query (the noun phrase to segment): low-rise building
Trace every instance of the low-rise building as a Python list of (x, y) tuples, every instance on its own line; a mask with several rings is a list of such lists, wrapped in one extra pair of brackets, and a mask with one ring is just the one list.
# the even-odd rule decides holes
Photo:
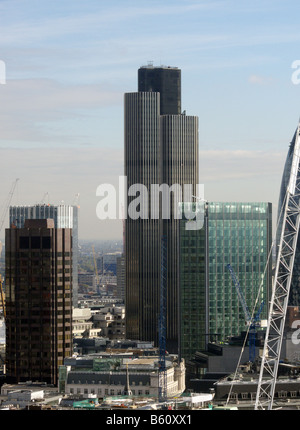
[(125, 306), (113, 303), (107, 306), (102, 305), (95, 309), (91, 310), (89, 307), (73, 308), (73, 336), (76, 337), (99, 337), (97, 336), (106, 337), (111, 340), (118, 339), (125, 339)]
[(74, 338), (83, 336), (87, 337), (91, 337), (100, 336), (101, 330), (94, 327), (92, 320), (92, 316), (90, 308), (73, 308), (73, 325), (72, 330)]
[[(151, 356), (134, 358), (133, 356), (128, 356), (120, 354), (111, 354), (107, 357), (95, 355), (88, 365), (87, 357), (83, 357), (86, 361), (82, 369), (83, 362), (81, 357), (74, 357), (70, 360), (66, 359), (63, 368), (60, 373), (61, 377), (60, 386), (65, 394), (74, 395), (84, 394), (85, 395), (96, 395), (102, 399), (108, 396), (114, 396), (123, 395), (128, 379), (132, 396), (143, 396), (158, 397), (159, 393), (159, 358)], [(181, 395), (185, 389), (185, 365), (183, 360), (179, 364), (176, 356), (168, 356), (166, 359), (166, 371), (167, 397), (175, 397)]]
[(110, 339), (125, 339), (125, 309), (124, 305), (118, 305), (112, 304), (111, 306), (107, 306), (93, 313), (92, 319), (95, 329), (101, 329), (101, 335)]
[(50, 406), (57, 407), (62, 396), (58, 393), (58, 388), (51, 385), (47, 385), (46, 383), (34, 383), (29, 381), (23, 384), (3, 384), (1, 388), (1, 409), (27, 409), (34, 406), (42, 408), (43, 407)]

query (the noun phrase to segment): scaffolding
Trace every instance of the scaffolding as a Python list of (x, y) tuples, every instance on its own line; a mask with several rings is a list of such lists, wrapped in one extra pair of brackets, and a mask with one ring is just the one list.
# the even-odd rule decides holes
[(300, 183), (299, 179), (300, 175), (299, 165), (300, 151), (300, 122), (297, 128), (291, 169), (290, 174), (289, 183), (286, 192), (285, 201), (282, 208), (283, 212), (278, 253), (272, 295), (270, 305), (268, 322), (257, 390), (255, 409), (272, 409), (283, 337), (287, 308), (297, 243), (300, 220)]

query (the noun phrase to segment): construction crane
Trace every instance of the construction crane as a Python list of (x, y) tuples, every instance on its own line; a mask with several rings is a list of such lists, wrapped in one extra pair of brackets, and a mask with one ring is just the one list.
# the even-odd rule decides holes
[(158, 377), (159, 397), (159, 401), (163, 402), (167, 400), (167, 380), (166, 357), (166, 301), (167, 279), (167, 240), (164, 234), (161, 239), (161, 272), (160, 295), (160, 303), (159, 326), (159, 364)]
[(300, 171), (299, 169), (300, 149), (300, 121), (299, 121), (295, 136), (290, 175), (284, 202), (282, 206), (282, 218), (279, 232), (280, 237), (270, 305), (264, 347), (262, 357), (255, 404), (255, 410), (262, 409), (272, 410), (280, 358), (289, 295), (297, 243), (300, 220), (300, 184), (298, 179)]
[[(3, 212), (0, 219), (0, 232), (1, 232), (9, 208), (17, 183), (20, 179), (18, 177), (13, 183), (10, 190), (9, 194), (5, 203), (4, 206)], [(2, 305), (3, 311), (4, 321), (6, 318), (6, 313), (4, 297), (3, 286), (1, 275), (0, 276), (0, 292)]]
[[(41, 203), (41, 204), (45, 205), (46, 203), (49, 207), (49, 194), (50, 193), (46, 192), (43, 197)], [(46, 201), (46, 197), (47, 199), (47, 204)]]
[(92, 245), (93, 255), (94, 263), (95, 273), (97, 285), (96, 288), (99, 289), (100, 283), (97, 267), (95, 252), (94, 245)]
[(230, 264), (226, 266), (230, 273), (240, 301), (245, 315), (246, 323), (249, 327), (249, 362), (254, 363), (255, 359), (255, 348), (256, 334), (256, 330), (260, 325), (260, 315), (262, 311), (264, 305), (264, 301), (262, 301), (258, 310), (253, 318), (251, 314), (247, 305), (243, 294), (238, 280), (233, 269)]
[(12, 185), (11, 189), (8, 196), (4, 206), (4, 209), (2, 215), (0, 219), (0, 232), (1, 232), (5, 219), (7, 212), (13, 196), (17, 183), (19, 180), (19, 178), (17, 178)]

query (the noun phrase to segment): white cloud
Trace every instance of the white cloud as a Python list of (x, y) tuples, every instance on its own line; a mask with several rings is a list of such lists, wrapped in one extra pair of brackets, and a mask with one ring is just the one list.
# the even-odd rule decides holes
[[(123, 94), (105, 86), (94, 84), (78, 85), (62, 84), (50, 79), (32, 79), (12, 80), (8, 79), (6, 85), (0, 86), (0, 94), (1, 98), (0, 113), (1, 134), (0, 145), (6, 145), (7, 141), (24, 142), (36, 142), (45, 143), (56, 138), (58, 143), (64, 140), (69, 140), (75, 142), (79, 140), (81, 133), (85, 134), (82, 140), (90, 138), (89, 131), (85, 129), (85, 119), (94, 115), (97, 108), (107, 109), (112, 106), (121, 106), (123, 101)], [(53, 123), (63, 124), (64, 121), (73, 121), (73, 130), (71, 126), (67, 131), (68, 124), (64, 126), (65, 130), (58, 136)], [(97, 131), (96, 117), (93, 124)], [(79, 117), (82, 125), (77, 121)], [(86, 111), (91, 109), (90, 114)], [(44, 123), (42, 128), (40, 123)]]
[(271, 202), (273, 209), (273, 225), (276, 225), (279, 194), (284, 165), (287, 153), (266, 151), (247, 151), (239, 150), (237, 151), (200, 151), (200, 183), (204, 185), (204, 197), (209, 201)]
[(262, 85), (269, 84), (274, 82), (274, 78), (262, 76), (254, 74), (250, 76), (248, 80), (251, 84), (257, 84)]
[(178, 15), (182, 15), (186, 13), (194, 13), (198, 11), (211, 10), (219, 10), (227, 2), (219, 1), (204, 1), (195, 3), (175, 4), (164, 5), (160, 2), (152, 2), (151, 8), (149, 5), (143, 6), (141, 2), (136, 2), (136, 6), (132, 5), (128, 6), (118, 1), (116, 5), (112, 2), (99, 2), (95, 8), (92, 3), (75, 9), (72, 1), (72, 9), (67, 10), (58, 17), (54, 15), (57, 9), (57, 5), (51, 5), (49, 12), (46, 4), (43, 11), (44, 17), (42, 21), (34, 19), (34, 17), (15, 14), (16, 8), (20, 7), (20, 2), (2, 2), (1, 11), (9, 18), (12, 13), (14, 13), (14, 23), (10, 22), (6, 25), (2, 23), (2, 31), (1, 44), (10, 44), (17, 43), (25, 44), (47, 40), (77, 34), (86, 34), (87, 31), (93, 31), (105, 28), (111, 28), (112, 25), (120, 25), (124, 22), (129, 23), (140, 20), (144, 17), (150, 17)]
[(1, 111), (6, 112), (11, 110), (12, 112), (21, 111), (26, 115), (30, 113), (38, 114), (43, 113), (45, 109), (54, 111), (62, 110), (66, 108), (77, 109), (81, 109), (92, 108), (121, 103), (123, 94), (97, 84), (73, 85), (62, 84), (50, 79), (19, 79), (21, 80), (8, 79), (6, 85), (0, 88), (1, 92)]
[(209, 151), (200, 151), (200, 172), (201, 180), (205, 182), (217, 182), (225, 180), (238, 180), (248, 178), (254, 178), (259, 180), (271, 176), (282, 176), (283, 168), (287, 153), (280, 152), (241, 150), (234, 150), (232, 151), (226, 150)]

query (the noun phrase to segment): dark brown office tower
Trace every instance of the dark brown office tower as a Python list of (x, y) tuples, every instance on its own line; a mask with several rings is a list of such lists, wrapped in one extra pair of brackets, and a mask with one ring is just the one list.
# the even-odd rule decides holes
[[(174, 194), (170, 192), (170, 217), (163, 217), (161, 205), (157, 219), (152, 213), (151, 196), (152, 185), (172, 187), (178, 185), (183, 189), (184, 185), (192, 185), (192, 194), (196, 196), (196, 184), (198, 184), (198, 118), (180, 113), (180, 72), (179, 68), (145, 66), (139, 69), (139, 92), (125, 94), (125, 173), (128, 189), (138, 183), (148, 189), (148, 196), (146, 204), (149, 208), (147, 217), (132, 218), (129, 212), (125, 224), (126, 295), (126, 334), (128, 338), (151, 341), (158, 345), (159, 339), (158, 323), (160, 315), (161, 260), (161, 240), (164, 235), (167, 239), (167, 272), (166, 343), (168, 352), (178, 353), (179, 319), (179, 303), (178, 299), (179, 287), (178, 232), (179, 220), (174, 216), (173, 207)], [(130, 207), (135, 198), (134, 194), (127, 199), (127, 207)], [(161, 195), (161, 202), (166, 201)]]
[(6, 367), (7, 383), (17, 383), (27, 381), (38, 381), (58, 385), (58, 370), (65, 357), (72, 355), (72, 229), (54, 228), (54, 222), (51, 218), (43, 220), (25, 220), (25, 228), (17, 228), (13, 227), (6, 229), (5, 242), (6, 270), (5, 288), (6, 294)]

